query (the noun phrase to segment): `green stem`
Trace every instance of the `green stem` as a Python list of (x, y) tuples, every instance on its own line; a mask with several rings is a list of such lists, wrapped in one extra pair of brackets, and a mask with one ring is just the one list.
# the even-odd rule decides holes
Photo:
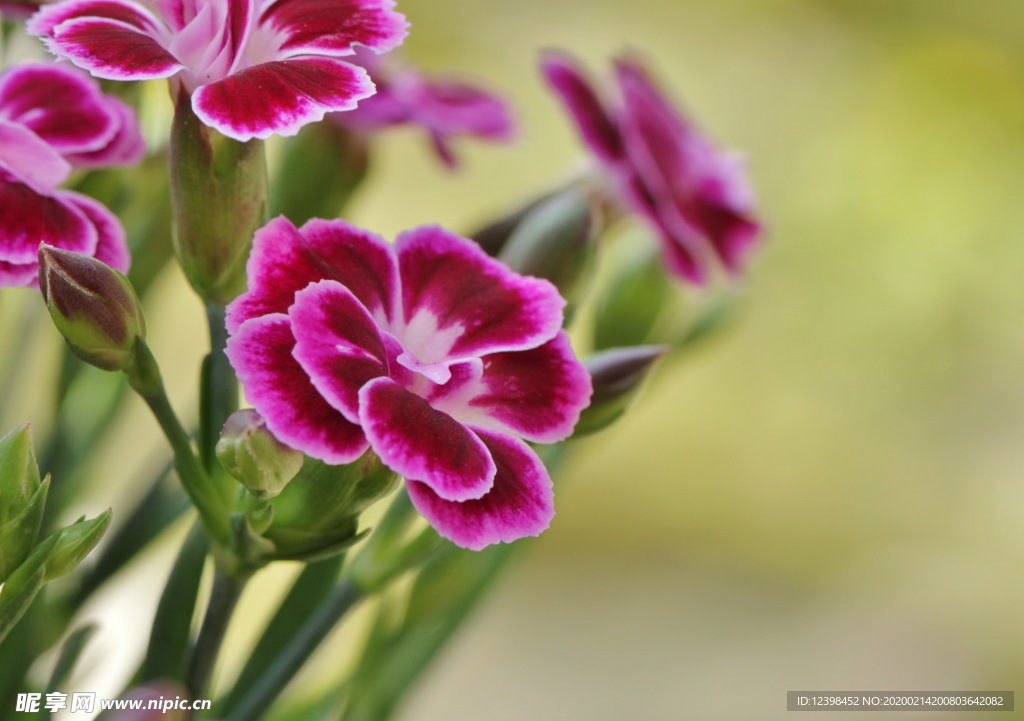
[(365, 595), (351, 580), (341, 582), (321, 604), (315, 613), (297, 633), (257, 681), (253, 683), (248, 694), (241, 700), (237, 707), (226, 715), (227, 721), (255, 721), (266, 711), (270, 704), (284, 689), (307, 660), (324, 640), (328, 634)]
[(215, 455), (215, 449), (223, 423), (239, 406), (238, 385), (233, 371), (224, 352), (228, 335), (225, 323), (225, 306), (211, 302), (206, 305), (210, 342), (210, 352), (205, 360), (200, 402), (200, 454), (204, 467), (212, 473), (219, 468)]
[(140, 342), (136, 354), (136, 361), (128, 372), (129, 383), (148, 405), (158, 422), (174, 453), (176, 467), (182, 483), (199, 512), (205, 526), (212, 537), (225, 544), (229, 538), (230, 530), (227, 508), (193, 450), (190, 438), (174, 412), (167, 397), (156, 361), (145, 342)]
[(232, 615), (248, 577), (233, 576), (218, 567), (215, 573), (213, 586), (202, 626), (188, 664), (186, 679), (186, 687), (193, 699), (203, 699), (207, 697), (216, 660)]

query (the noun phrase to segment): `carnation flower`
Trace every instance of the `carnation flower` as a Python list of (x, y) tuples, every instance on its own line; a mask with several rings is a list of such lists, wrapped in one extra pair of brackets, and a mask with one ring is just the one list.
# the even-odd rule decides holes
[(511, 113), (503, 99), (468, 79), (442, 75), (428, 75), (396, 62), (393, 55), (380, 57), (366, 51), (359, 51), (354, 59), (369, 72), (377, 88), (376, 94), (361, 103), (352, 111), (333, 115), (332, 119), (348, 128), (366, 133), (401, 125), (417, 126), (427, 133), (439, 158), (451, 169), (458, 164), (452, 148), (453, 139), (463, 136), (498, 142), (509, 141), (515, 133)]
[(548, 53), (542, 64), (543, 72), (576, 123), (579, 134), (605, 170), (619, 198), (630, 211), (642, 217), (659, 236), (668, 268), (685, 281), (703, 285), (716, 262), (732, 274), (741, 271), (743, 261), (760, 234), (760, 226), (753, 216), (754, 199), (745, 177), (742, 162), (736, 155), (720, 153), (693, 125), (683, 118), (636, 59), (619, 59), (615, 64), (615, 78), (620, 97), (617, 104), (606, 103), (574, 60), (560, 53)]
[(343, 221), (312, 220), (299, 229), (280, 217), (258, 231), (248, 265), (249, 289), (228, 307), (228, 353), (248, 398), (277, 439), (331, 465), (351, 462), (371, 448), (389, 468), (405, 477), (412, 502), (440, 534), (472, 550), (542, 532), (553, 515), (551, 481), (543, 464), (525, 441), (552, 443), (568, 437), (591, 395), (590, 376), (574, 356), (561, 326), (564, 302), (549, 282), (517, 275), (469, 241), (439, 227), (422, 227), (400, 234), (395, 245)]
[(392, 10), (394, 0), (155, 0), (151, 4), (129, 0), (68, 0), (45, 6), (29, 20), (29, 32), (43, 36), (49, 48), (98, 77), (120, 80), (174, 78), (177, 89), (190, 95), (193, 111), (204, 123), (237, 140), (294, 134), (304, 125), (321, 119), (326, 112), (352, 109), (359, 100), (372, 94), (375, 88), (363, 69), (339, 59), (352, 54), (357, 43), (381, 53), (400, 44), (407, 30), (404, 16)]
[(73, 169), (125, 165), (139, 161), (145, 150), (133, 112), (117, 98), (103, 94), (95, 81), (73, 68), (52, 64), (27, 64), (10, 69), (0, 76), (0, 204), (5, 210), (0, 221), (0, 287), (37, 285), (38, 270), (37, 249), (41, 243), (93, 256), (122, 271), (128, 270), (129, 258), (123, 229), (116, 217), (99, 202), (76, 192), (58, 189)]

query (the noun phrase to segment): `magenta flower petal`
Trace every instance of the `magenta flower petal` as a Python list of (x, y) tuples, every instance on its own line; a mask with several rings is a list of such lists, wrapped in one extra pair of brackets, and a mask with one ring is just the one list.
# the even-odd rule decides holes
[[(539, 533), (551, 518), (550, 482), (539, 461), (520, 438), (553, 441), (568, 436), (591, 395), (590, 375), (574, 357), (560, 325), (563, 302), (548, 282), (520, 276), (486, 255), (472, 242), (436, 227), (418, 228), (401, 235), (393, 246), (342, 221), (313, 220), (299, 229), (280, 217), (259, 231), (248, 265), (250, 289), (230, 305), (228, 354), (249, 399), (282, 442), (333, 464), (350, 455), (326, 453), (322, 445), (336, 434), (335, 427), (362, 429), (365, 441), (385, 466), (405, 477), (423, 512), (443, 534), (470, 548)], [(501, 475), (503, 491), (494, 486)]]
[(69, 67), (52, 64), (33, 64), (14, 68), (0, 76), (0, 103), (5, 119), (20, 123), (33, 132), (54, 149), (64, 154), (97, 150), (110, 142), (120, 127), (120, 119), (101, 92), (96, 82), (84, 74)]
[(349, 422), (342, 414), (327, 403), (312, 384), (308, 376), (291, 354), (295, 344), (288, 317), (280, 314), (272, 314), (245, 322), (228, 341), (226, 352), (245, 390), (247, 399), (264, 417), (271, 432), (284, 443), (309, 455), (332, 464), (350, 463), (363, 454), (369, 445), (360, 427)]
[(494, 543), (514, 541), (527, 536), (536, 536), (548, 528), (554, 513), (552, 485), (546, 470), (536, 454), (523, 442), (514, 438), (477, 429), (477, 433), (486, 445), (497, 467), (493, 489), (480, 499), (453, 503), (442, 498), (425, 484), (413, 481), (407, 483), (408, 492), (415, 507), (440, 534), (459, 546), (477, 551)]
[(495, 473), (495, 465), (488, 450), (477, 435), (446, 414), (433, 409), (427, 401), (402, 387), (389, 378), (378, 378), (364, 385), (359, 394), (360, 413), (362, 425), (372, 448), (387, 466), (407, 479), (420, 481), (445, 500), (460, 501), (481, 497), (491, 489)]
[(564, 331), (540, 347), (519, 352), (490, 354), (483, 359), (483, 371), (476, 395), (469, 399), (465, 410), (449, 411), (467, 424), (474, 425), (473, 414), (480, 414), (478, 423), (498, 423), (508, 431), (532, 442), (551, 443), (563, 440), (571, 434), (581, 413), (580, 398), (589, 398), (592, 392), (590, 376), (573, 354)]
[(46, 39), (47, 46), (56, 53), (65, 57), (97, 77), (118, 80), (146, 80), (170, 77), (185, 67), (155, 40), (127, 23), (103, 18), (86, 17), (66, 21), (57, 26), (59, 37)]
[(359, 423), (359, 389), (369, 381), (387, 374), (387, 350), (376, 324), (365, 308), (347, 288), (332, 279), (311, 284), (296, 294), (294, 303), (288, 313), (296, 343), (293, 355), (309, 376), (311, 381), (323, 397), (353, 423)]
[(65, 180), (70, 173), (72, 167), (61, 154), (23, 125), (0, 119), (0, 169), (5, 170), (37, 192), (45, 194), (52, 190)]
[(146, 147), (133, 110), (116, 98), (107, 96), (106, 101), (118, 117), (118, 130), (108, 144), (103, 147), (89, 152), (69, 153), (65, 157), (77, 168), (95, 168), (133, 165), (145, 157)]
[(605, 105), (575, 62), (561, 54), (547, 55), (542, 69), (574, 121), (582, 138), (602, 164), (623, 205), (646, 221), (659, 236), (669, 271), (690, 282), (703, 285), (716, 263), (732, 274), (741, 271), (743, 261), (761, 233), (753, 214), (753, 197), (740, 166), (732, 157), (721, 153), (683, 117), (655, 85), (640, 62), (630, 59), (616, 61), (615, 71), (620, 103), (616, 108)]
[(474, 83), (457, 78), (427, 75), (401, 65), (390, 55), (382, 57), (360, 48), (350, 60), (367, 69), (378, 91), (353, 110), (332, 116), (335, 122), (355, 131), (367, 134), (398, 125), (418, 126), (426, 132), (439, 157), (448, 166), (453, 168), (458, 164), (452, 148), (454, 138), (466, 136), (497, 142), (510, 140), (514, 134), (514, 124), (508, 104), (499, 96)]
[(97, 230), (82, 211), (59, 190), (52, 195), (41, 195), (27, 185), (10, 178), (6, 179), (0, 173), (0, 207), (5, 209), (0, 227), (0, 260), (15, 264), (32, 263), (41, 242), (80, 253), (93, 254), (98, 240)]
[(101, 203), (87, 196), (71, 191), (62, 191), (62, 197), (77, 207), (83, 213), (97, 230), (97, 244), (92, 256), (123, 273), (128, 273), (131, 261), (124, 229), (115, 215)]
[(594, 91), (584, 73), (572, 59), (562, 53), (548, 52), (543, 58), (541, 68), (551, 86), (558, 94), (572, 116), (582, 137), (590, 149), (604, 162), (614, 163), (624, 159), (623, 143), (620, 132), (612, 120), (600, 99)]
[(143, 33), (154, 34), (161, 26), (160, 21), (145, 8), (133, 2), (124, 0), (66, 0), (65, 2), (44, 4), (27, 23), (26, 29), (30, 34), (52, 36), (57, 26), (66, 21), (86, 17), (105, 18), (122, 23)]
[(227, 324), (229, 332), (234, 332), (247, 319), (271, 313), (285, 313), (294, 301), (295, 293), (313, 282), (326, 278), (336, 280), (351, 290), (378, 323), (389, 322), (392, 316), (398, 282), (396, 263), (389, 244), (378, 236), (342, 221), (311, 220), (299, 230), (283, 216), (272, 220), (256, 233), (247, 268), (250, 290), (229, 304)]
[(392, 49), (400, 44), (407, 33), (408, 25), (403, 16), (393, 12), (394, 2), (374, 0), (279, 0), (266, 3), (260, 21), (274, 28), (286, 38), (280, 48), (289, 55), (316, 53), (335, 55), (351, 55), (353, 42), (381, 52)]
[[(223, 80), (198, 88), (193, 96), (193, 109), (202, 121), (226, 135), (241, 141), (257, 138), (264, 139), (274, 134), (288, 136), (296, 134), (303, 125), (322, 119), (327, 112), (352, 109), (359, 100), (372, 94), (374, 87), (363, 69), (329, 58), (301, 58), (260, 64), (231, 75)], [(253, 103), (254, 97), (260, 97), (260, 103)]]
[(440, 227), (426, 226), (398, 235), (396, 244), (403, 293), (402, 300), (405, 328), (402, 340), (404, 347), (419, 361), (426, 364), (502, 351), (519, 350), (536, 346), (555, 335), (560, 327), (565, 303), (553, 285), (547, 281), (515, 274), (502, 264), (486, 255), (479, 247)]
[(33, 285), (37, 278), (38, 274), (38, 267), (37, 263), (28, 263), (18, 264), (0, 260), (0, 288), (13, 287), (27, 287)]

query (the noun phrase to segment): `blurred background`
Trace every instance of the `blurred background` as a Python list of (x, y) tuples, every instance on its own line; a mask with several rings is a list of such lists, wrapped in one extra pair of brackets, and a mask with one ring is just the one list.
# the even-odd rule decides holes
[(731, 329), (662, 371), (626, 420), (584, 444), (560, 480), (556, 523), (513, 570), (409, 701), (407, 721), (769, 719), (786, 717), (786, 690), (1013, 690), (1024, 691), (1024, 205), (1024, 6), (1012, 0), (662, 0), (477, 3), (460, 0), (402, 0), (413, 26), (406, 53), (428, 69), (464, 68), (487, 78), (511, 97), (521, 119), (522, 135), (515, 148), (467, 147), (464, 173), (440, 179), (419, 137), (395, 139), (354, 208), (360, 220), (389, 232), (432, 220), (466, 228), (577, 167), (584, 157), (569, 123), (540, 80), (535, 66), (542, 47), (565, 47), (605, 74), (610, 57), (629, 47), (647, 53), (661, 81), (719, 143), (746, 153), (769, 236), (748, 274), (743, 313)]
[[(581, 169), (586, 153), (536, 70), (541, 48), (564, 47), (604, 74), (611, 57), (629, 47), (647, 54), (661, 82), (720, 145), (745, 152), (769, 235), (750, 267), (740, 315), (727, 331), (660, 369), (652, 389), (620, 424), (581, 444), (559, 479), (556, 523), (522, 557), (410, 697), (400, 717), (406, 721), (593, 721), (762, 720), (786, 718), (786, 691), (1024, 691), (1024, 89), (1024, 5), (1014, 0), (520, 0), (512, 4), (463, 0), (399, 0), (413, 27), (403, 51), (424, 69), (472, 72), (506, 94), (517, 111), (521, 136), (513, 147), (463, 143), (461, 172), (446, 173), (414, 129), (381, 139), (370, 178), (353, 203), (350, 219), (389, 236), (417, 224), (437, 222), (467, 232)], [(154, 347), (181, 407), (190, 404), (200, 355), (201, 308), (174, 267), (159, 282), (150, 316)], [(147, 555), (120, 587), (96, 599), (91, 612), (114, 620), (116, 632), (100, 637), (101, 654), (121, 654), (133, 628), (143, 635), (174, 549), (170, 544)], [(146, 463), (146, 443), (126, 461), (124, 440), (154, 429), (141, 404), (133, 404), (96, 471)], [(294, 568), (265, 574), (243, 603), (250, 618), (259, 618)], [(131, 483), (113, 480), (96, 495), (105, 504)], [(321, 669), (338, 669), (343, 652), (329, 649), (318, 658)]]

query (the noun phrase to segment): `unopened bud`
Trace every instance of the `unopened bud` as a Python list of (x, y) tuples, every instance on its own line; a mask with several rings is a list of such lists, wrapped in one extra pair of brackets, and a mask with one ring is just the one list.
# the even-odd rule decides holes
[(590, 266), (593, 255), (593, 242), (599, 229), (596, 207), (581, 190), (571, 187), (542, 201), (525, 214), (512, 231), (502, 247), (499, 258), (516, 272), (549, 280), (558, 288), (562, 296), (570, 302), (574, 300)]
[(129, 369), (135, 357), (137, 340), (145, 338), (145, 322), (140, 301), (127, 278), (118, 271), (89, 256), (45, 245), (39, 247), (40, 287), (44, 300), (55, 325), (73, 352), (88, 363), (104, 370), (115, 371)]
[(241, 483), (257, 498), (270, 498), (278, 495), (302, 468), (304, 457), (302, 453), (285, 445), (275, 438), (266, 427), (264, 419), (253, 409), (242, 409), (232, 414), (225, 424), (216, 447), (216, 454), (222, 465), (229, 474)]
[(41, 524), (48, 488), (48, 481), (40, 482), (38, 469), (33, 451), (30, 426), (24, 424), (0, 440), (0, 550), (0, 584), (28, 557), (34, 545)]
[(45, 580), (50, 581), (63, 576), (73, 571), (97, 544), (104, 534), (110, 523), (112, 513), (109, 509), (92, 520), (86, 520), (84, 516), (74, 523), (56, 532), (59, 536), (53, 549), (49, 553), (45, 561)]
[(608, 350), (595, 354), (584, 363), (591, 375), (594, 390), (590, 406), (583, 411), (574, 433), (575, 438), (604, 429), (623, 415), (633, 400), (642, 382), (647, 376), (657, 360), (670, 350), (667, 346), (635, 346)]
[(192, 111), (190, 95), (181, 91), (178, 96), (171, 132), (169, 155), (175, 250), (189, 283), (204, 300), (225, 304), (246, 289), (245, 266), (255, 231), (265, 223), (267, 212), (267, 178), (264, 144), (256, 139), (243, 143), (222, 135), (201, 122)]
[(278, 559), (311, 560), (326, 557), (341, 551), (359, 540), (359, 516), (368, 507), (393, 491), (400, 483), (399, 476), (383, 465), (372, 451), (350, 464), (332, 466), (308, 457), (300, 473), (279, 496), (271, 501), (275, 509), (273, 521), (264, 536), (275, 544)]
[(595, 313), (594, 347), (599, 350), (641, 345), (652, 341), (660, 322), (666, 315), (666, 309), (671, 303), (671, 285), (665, 273), (661, 256), (652, 248), (626, 247), (613, 264), (613, 274), (601, 296)]
[(31, 428), (27, 423), (15, 429), (0, 439), (0, 524), (20, 514), (28, 504), (40, 485), (40, 476), (33, 449)]

